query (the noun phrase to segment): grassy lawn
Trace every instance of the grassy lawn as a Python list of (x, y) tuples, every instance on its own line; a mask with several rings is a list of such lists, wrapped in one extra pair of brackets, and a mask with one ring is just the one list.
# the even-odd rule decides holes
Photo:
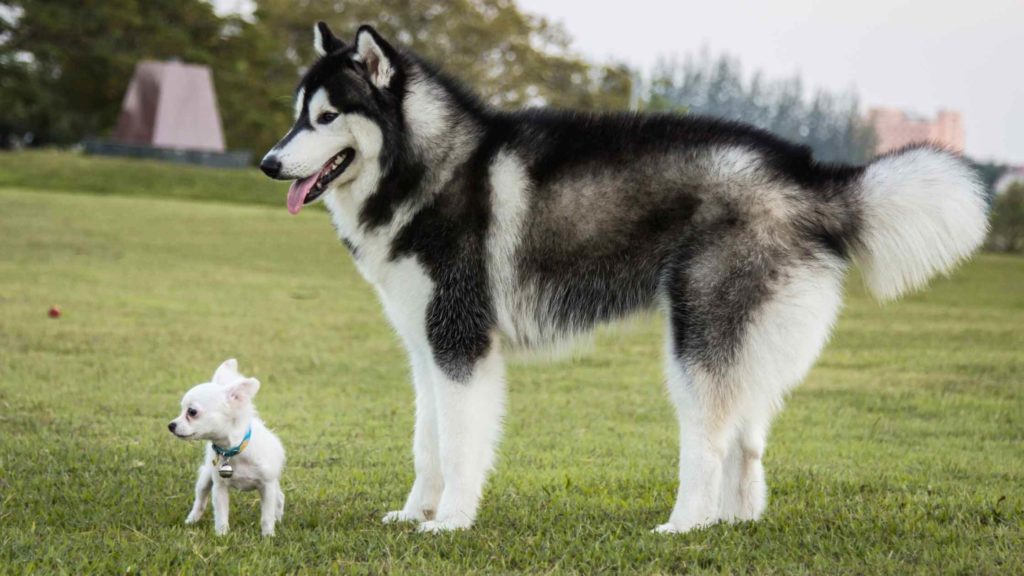
[[(228, 172), (44, 153), (0, 156), (0, 571), (93, 573), (142, 572), (276, 573), (286, 571), (372, 573), (685, 573), (1024, 573), (1024, 260), (985, 255), (920, 295), (883, 307), (868, 300), (856, 277), (850, 280), (846, 307), (830, 346), (776, 423), (766, 458), (771, 497), (762, 522), (716, 527), (673, 538), (648, 533), (671, 511), (676, 481), (676, 427), (660, 378), (661, 320), (648, 317), (599, 334), (592, 346), (560, 362), (515, 364), (510, 371), (510, 408), (500, 456), (475, 530), (433, 537), (379, 522), (384, 512), (399, 507), (411, 482), (412, 393), (404, 357), (369, 287), (361, 280), (321, 210), (291, 217), (284, 211), (284, 185), (267, 186), (251, 172)], [(177, 441), (165, 430), (183, 392), (232, 355), (264, 384), (256, 404), (290, 451), (284, 482), (288, 509), (274, 539), (260, 539), (256, 495), (233, 493), (231, 535), (215, 539), (209, 514), (198, 526), (184, 527), (201, 446)], [(62, 306), (62, 319), (46, 318), (51, 304)], [(223, 202), (184, 201), (207, 194)]]

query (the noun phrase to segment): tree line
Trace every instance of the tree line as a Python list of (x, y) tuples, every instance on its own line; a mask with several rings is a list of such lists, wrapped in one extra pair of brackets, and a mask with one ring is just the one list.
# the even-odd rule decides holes
[(0, 0), (0, 143), (31, 135), (32, 145), (67, 145), (88, 137), (103, 137), (115, 124), (123, 95), (137, 61), (175, 59), (211, 67), (228, 147), (258, 151), (269, 148), (291, 122), (291, 96), (302, 69), (312, 60), (311, 24), (324, 19), (344, 38), (362, 23), (373, 23), (379, 31), (434, 61), (478, 91), (492, 105), (509, 108), (537, 105), (594, 110), (637, 108), (693, 112), (746, 121), (812, 147), (820, 159), (828, 161), (862, 161), (870, 156), (874, 136), (861, 119), (855, 95), (820, 91), (807, 101), (800, 79), (767, 80), (758, 73), (746, 80), (737, 61), (727, 56), (689, 58), (683, 62), (664, 60), (649, 73), (649, 82), (639, 82), (640, 73), (622, 64), (588, 62), (571, 49), (571, 39), (561, 26), (518, 9), (515, 0), (258, 0), (253, 15), (217, 15), (211, 4), (202, 0)]
[(648, 106), (655, 110), (674, 110), (682, 108), (695, 113), (751, 123), (789, 140), (804, 143), (813, 149), (818, 160), (829, 162), (864, 162), (872, 157), (875, 146), (875, 134), (861, 113), (859, 102), (855, 92), (835, 93), (818, 89), (810, 99), (804, 97), (804, 86), (799, 76), (782, 79), (767, 79), (757, 71), (747, 79), (738, 60), (726, 54), (714, 57), (705, 49), (699, 56), (687, 58), (681, 62), (675, 59), (659, 61), (653, 72), (648, 93)]

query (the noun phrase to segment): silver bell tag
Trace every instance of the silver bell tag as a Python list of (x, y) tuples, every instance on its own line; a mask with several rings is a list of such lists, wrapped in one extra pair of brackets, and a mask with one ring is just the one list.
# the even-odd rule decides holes
[(233, 468), (230, 464), (230, 458), (224, 458), (221, 463), (218, 470), (219, 476), (222, 478), (231, 478), (233, 475)]

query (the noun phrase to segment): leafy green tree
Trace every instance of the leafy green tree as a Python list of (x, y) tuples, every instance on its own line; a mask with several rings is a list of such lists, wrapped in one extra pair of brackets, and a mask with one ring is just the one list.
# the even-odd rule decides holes
[(312, 23), (327, 20), (342, 37), (350, 37), (361, 23), (370, 23), (394, 41), (410, 46), (480, 92), (492, 104), (506, 108), (540, 104), (592, 109), (626, 108), (632, 89), (632, 73), (623, 65), (593, 66), (572, 53), (566, 32), (545, 20), (520, 12), (513, 0), (356, 0), (329, 2), (314, 0), (259, 0), (253, 18), (217, 17), (210, 3), (200, 0), (0, 0), (0, 142), (9, 134), (34, 133), (37, 143), (72, 143), (89, 136), (102, 136), (115, 125), (120, 103), (136, 62), (145, 59), (176, 59), (211, 66), (228, 145), (260, 152), (273, 144), (290, 122), (292, 93), (300, 73), (312, 61)]
[(7, 80), (0, 84), (0, 102), (14, 104), (16, 111), (13, 122), (35, 133), (42, 142), (66, 143), (107, 130), (115, 123), (120, 102), (136, 62), (146, 58), (166, 59), (173, 58), (204, 64), (212, 63), (215, 50), (219, 47), (225, 22), (214, 14), (209, 4), (196, 0), (15, 0), (2, 6), (4, 12), (19, 15), (9, 26), (0, 47), (0, 62)]
[(989, 249), (1018, 253), (1024, 253), (1024, 184), (1016, 182), (994, 200), (990, 232), (987, 245)]
[(349, 0), (342, 2), (279, 0), (260, 0), (255, 16), (275, 36), (282, 39), (296, 67), (306, 66), (312, 57), (311, 34), (313, 22), (320, 20), (327, 22), (338, 36), (349, 42), (360, 24), (371, 24), (386, 37), (404, 45), (432, 61), (479, 92), (492, 104), (508, 108), (536, 104), (593, 109), (620, 109), (628, 106), (632, 84), (630, 71), (623, 65), (594, 66), (571, 52), (569, 37), (562, 28), (544, 19), (520, 12), (514, 0)]

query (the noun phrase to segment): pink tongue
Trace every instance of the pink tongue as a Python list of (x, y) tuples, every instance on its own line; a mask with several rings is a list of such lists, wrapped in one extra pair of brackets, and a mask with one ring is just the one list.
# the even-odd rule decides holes
[(290, 186), (287, 197), (287, 207), (289, 212), (294, 215), (298, 213), (302, 208), (305, 199), (316, 182), (319, 175), (319, 171), (316, 174), (304, 179), (294, 181)]

